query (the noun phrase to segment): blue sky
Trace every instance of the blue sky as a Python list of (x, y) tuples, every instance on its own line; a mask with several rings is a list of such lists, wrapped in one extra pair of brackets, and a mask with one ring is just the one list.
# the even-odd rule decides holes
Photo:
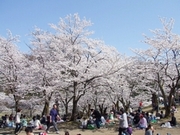
[(148, 47), (140, 41), (144, 39), (142, 35), (143, 33), (147, 35), (151, 36), (150, 29), (163, 28), (159, 18), (173, 18), (175, 21), (174, 30), (173, 30), (176, 34), (180, 34), (180, 1), (178, 0), (116, 0), (3, 0), (0, 4), (0, 36), (6, 37), (8, 28), (12, 33), (14, 35), (20, 35), (20, 42), (18, 44), (20, 50), (24, 52), (28, 52), (28, 48), (25, 44), (29, 44), (29, 40), (31, 37), (27, 35), (33, 31), (35, 26), (36, 26), (44, 30), (51, 30), (48, 24), (51, 23), (57, 24), (59, 21), (59, 17), (63, 18), (70, 14), (78, 13), (81, 18), (85, 17), (86, 19), (91, 20), (93, 26), (88, 28), (95, 32), (92, 38), (100, 39), (104, 41), (106, 45), (114, 46), (120, 53), (128, 55), (132, 55), (130, 48), (137, 49), (144, 49)]

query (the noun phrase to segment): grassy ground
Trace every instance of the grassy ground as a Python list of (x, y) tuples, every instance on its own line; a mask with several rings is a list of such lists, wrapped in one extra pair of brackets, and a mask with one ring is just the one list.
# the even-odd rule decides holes
[[(78, 128), (79, 124), (77, 123), (70, 122), (66, 122), (64, 123), (60, 123), (59, 126), (60, 131), (60, 135), (64, 135), (65, 130), (66, 131), (69, 131), (70, 135), (75, 135), (79, 134), (84, 135), (118, 135), (117, 127), (115, 131), (115, 129), (114, 127), (108, 128), (103, 128), (96, 130), (98, 129), (90, 130), (82, 130)], [(155, 127), (155, 131), (154, 135), (156, 135), (158, 132), (161, 135), (167, 135), (167, 133), (170, 133), (172, 135), (180, 135), (180, 126), (179, 126), (180, 122), (180, 113), (178, 112), (174, 114), (177, 120), (178, 126), (178, 127), (174, 128), (164, 128), (160, 127), (160, 123), (166, 122), (166, 121), (170, 120), (170, 118), (166, 119), (159, 120), (158, 123), (154, 124), (153, 125), (154, 129)], [(10, 129), (6, 128), (5, 129), (1, 128), (0, 131), (0, 135), (13, 135), (13, 133), (14, 129)], [(140, 130), (134, 129), (133, 135), (144, 135), (144, 130)], [(50, 131), (51, 132), (47, 135), (55, 135), (55, 133), (53, 127)], [(149, 111), (152, 109), (149, 107), (145, 107), (147, 108), (143, 108), (143, 111)], [(35, 135), (38, 135), (39, 132), (42, 132), (40, 131), (34, 131), (35, 133)], [(25, 135), (25, 132), (23, 131), (18, 135)], [(179, 111), (180, 109), (180, 107), (176, 107), (178, 108)]]
[[(73, 129), (66, 130), (69, 131), (70, 135), (75, 135), (79, 134), (84, 135), (118, 135), (118, 132), (112, 129), (103, 128), (103, 129), (93, 130), (89, 130)], [(170, 128), (172, 129), (166, 128), (157, 128), (155, 131), (154, 135), (156, 135), (158, 133), (161, 135), (167, 135), (167, 133), (170, 133), (172, 135), (180, 135), (180, 128)], [(13, 135), (13, 130), (7, 130), (9, 131), (5, 130), (7, 131), (3, 130), (5, 131), (0, 131), (0, 135)], [(133, 135), (144, 135), (145, 130), (135, 130), (133, 133)], [(64, 129), (60, 129), (60, 135), (64, 135), (64, 131), (65, 131)], [(56, 135), (56, 133), (52, 131), (53, 132), (48, 133), (48, 135)], [(23, 131), (18, 135), (26, 135), (24, 131)], [(39, 135), (37, 134), (41, 131), (34, 131), (35, 135)]]

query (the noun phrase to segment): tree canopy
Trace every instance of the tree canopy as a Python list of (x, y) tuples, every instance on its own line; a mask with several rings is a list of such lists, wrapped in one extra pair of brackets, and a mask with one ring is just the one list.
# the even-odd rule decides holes
[(127, 111), (130, 106), (137, 106), (140, 100), (146, 101), (151, 99), (153, 93), (162, 95), (165, 101), (166, 115), (169, 115), (170, 111), (170, 107), (173, 103), (173, 99), (179, 89), (179, 81), (180, 77), (179, 72), (179, 68), (180, 36), (172, 32), (174, 21), (170, 20), (161, 19), (163, 25), (163, 29), (152, 30), (154, 37), (145, 36), (144, 42), (151, 46), (146, 50), (133, 50), (137, 55), (133, 57), (129, 57), (122, 55), (113, 47), (106, 45), (103, 41), (91, 38), (92, 31), (87, 30), (93, 24), (84, 18), (82, 20), (77, 13), (60, 19), (59, 24), (49, 24), (53, 31), (47, 31), (36, 28), (31, 34), (30, 53), (26, 54), (21, 53), (16, 46), (19, 37), (13, 37), (10, 32), (8, 38), (0, 37), (0, 62), (1, 90), (11, 98), (11, 106), (14, 106), (16, 109), (23, 105), (27, 108), (34, 109), (37, 104), (45, 106), (41, 109), (42, 114), (48, 114), (50, 105), (55, 102), (59, 104), (59, 111), (67, 114), (71, 112), (71, 120), (75, 120), (78, 112), (81, 111), (88, 113), (90, 107), (99, 108), (106, 111), (106, 108), (114, 105), (118, 108), (123, 106)]

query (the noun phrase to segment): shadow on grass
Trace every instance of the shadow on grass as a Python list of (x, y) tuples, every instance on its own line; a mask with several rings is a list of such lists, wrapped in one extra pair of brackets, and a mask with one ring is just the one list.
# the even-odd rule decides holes
[(14, 135), (14, 133), (10, 131), (2, 131), (1, 133), (0, 131), (0, 135)]

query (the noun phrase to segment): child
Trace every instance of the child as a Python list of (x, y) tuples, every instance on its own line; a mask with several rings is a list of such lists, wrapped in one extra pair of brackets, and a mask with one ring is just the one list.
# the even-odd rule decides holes
[(69, 135), (69, 132), (67, 131), (65, 131), (65, 135)]
[(25, 129), (26, 135), (34, 135), (32, 127), (26, 127)]
[(87, 127), (87, 120), (84, 116), (82, 121), (81, 125), (82, 123), (81, 127), (82, 129), (86, 129)]
[(113, 111), (111, 111), (109, 116), (109, 120), (112, 121), (114, 120), (114, 115)]
[(128, 129), (127, 127), (127, 133), (128, 131), (129, 135), (132, 135), (133, 130), (132, 125), (129, 125)]
[(145, 130), (145, 135), (153, 135), (154, 131), (154, 129), (151, 125), (150, 123), (147, 128)]
[(26, 115), (22, 115), (21, 123), (23, 127), (27, 127), (27, 122)]

